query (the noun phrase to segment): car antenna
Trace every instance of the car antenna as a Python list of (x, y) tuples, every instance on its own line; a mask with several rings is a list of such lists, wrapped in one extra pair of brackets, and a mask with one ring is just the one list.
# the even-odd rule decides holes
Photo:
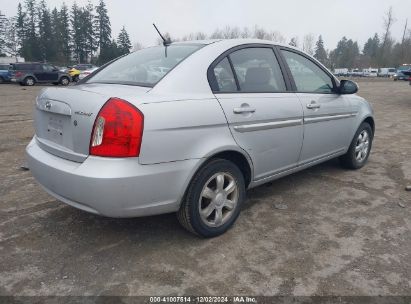
[(165, 38), (161, 33), (155, 24), (154, 22), (153, 25), (155, 29), (163, 41), (163, 45), (165, 48), (165, 57), (167, 57), (167, 48), (172, 42), (170, 38)]

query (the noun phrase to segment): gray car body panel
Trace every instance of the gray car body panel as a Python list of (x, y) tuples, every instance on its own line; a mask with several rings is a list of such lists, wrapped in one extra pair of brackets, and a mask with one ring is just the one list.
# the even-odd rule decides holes
[[(303, 169), (345, 153), (358, 127), (363, 120), (374, 115), (367, 101), (356, 95), (289, 93), (247, 93), (215, 94), (211, 91), (207, 76), (207, 70), (211, 63), (224, 52), (239, 45), (258, 44), (277, 45), (267, 41), (243, 39), (205, 42), (205, 46), (187, 58), (168, 73), (152, 88), (113, 84), (85, 84), (64, 88), (49, 88), (42, 91), (36, 101), (35, 116), (36, 135), (27, 148), (29, 165), (34, 176), (49, 193), (61, 201), (86, 211), (112, 217), (133, 217), (177, 211), (188, 185), (199, 168), (217, 153), (230, 151), (243, 155), (251, 168), (250, 188)], [(90, 139), (94, 122), (101, 108), (111, 97), (121, 98), (136, 106), (144, 114), (144, 129), (140, 156), (135, 158), (106, 158), (89, 156)], [(251, 114), (236, 114), (234, 109), (243, 106), (255, 107), (256, 111)], [(308, 109), (305, 105), (314, 101), (321, 104), (321, 109)]]

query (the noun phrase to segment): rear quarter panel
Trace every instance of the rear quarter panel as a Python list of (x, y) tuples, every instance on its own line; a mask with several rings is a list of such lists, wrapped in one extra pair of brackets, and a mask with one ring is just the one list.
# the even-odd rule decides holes
[(236, 144), (229, 130), (225, 116), (218, 102), (215, 98), (208, 98), (204, 99), (194, 99), (180, 100), (169, 102), (164, 102), (148, 103), (139, 105), (139, 109), (143, 112), (145, 118), (143, 138), (139, 160), (141, 164), (151, 164), (155, 163), (204, 158), (221, 151), (232, 150), (241, 150)]

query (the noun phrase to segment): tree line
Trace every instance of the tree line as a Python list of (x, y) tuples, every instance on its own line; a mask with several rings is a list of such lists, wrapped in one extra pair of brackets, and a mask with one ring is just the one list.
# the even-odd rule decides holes
[(128, 34), (124, 26), (118, 35), (117, 39), (113, 39), (110, 20), (104, 0), (100, 0), (96, 7), (89, 1), (83, 8), (75, 3), (69, 8), (64, 2), (59, 8), (55, 7), (50, 10), (45, 1), (25, 0), (23, 4), (18, 3), (16, 16), (8, 18), (0, 12), (0, 56), (7, 54), (14, 57), (21, 56), (27, 61), (41, 61), (64, 65), (75, 63), (92, 63), (103, 64), (117, 57), (130, 52), (132, 45)]
[[(17, 15), (11, 18), (2, 17), (0, 11), (0, 53), (7, 53), (15, 56), (19, 55), (28, 60), (42, 60), (67, 64), (71, 62), (94, 62), (102, 64), (121, 55), (129, 53), (131, 48), (131, 42), (128, 34), (124, 27), (119, 34), (116, 40), (111, 37), (111, 25), (106, 6), (103, 0), (95, 7), (89, 2), (85, 7), (81, 7), (74, 3), (70, 9), (64, 3), (59, 9), (55, 8), (50, 11), (43, 0), (38, 3), (34, 0), (25, 0), (24, 5), (18, 4)], [(326, 49), (322, 34), (316, 37), (312, 34), (304, 35), (301, 40), (296, 36), (288, 40), (278, 31), (268, 31), (258, 26), (241, 28), (228, 26), (215, 29), (210, 35), (203, 32), (190, 33), (182, 37), (171, 37), (169, 33), (163, 34), (172, 41), (187, 40), (253, 38), (269, 40), (286, 44), (300, 48), (316, 58), (326, 66), (332, 69), (337, 68), (397, 67), (404, 63), (411, 63), (411, 32), (408, 28), (408, 23), (406, 19), (401, 41), (396, 41), (391, 34), (392, 26), (396, 21), (391, 7), (385, 13), (381, 32), (373, 34), (361, 49), (358, 42), (344, 36), (340, 39), (335, 49)], [(136, 41), (132, 50), (138, 50), (144, 46)], [(163, 41), (159, 38), (156, 42), (160, 45)]]

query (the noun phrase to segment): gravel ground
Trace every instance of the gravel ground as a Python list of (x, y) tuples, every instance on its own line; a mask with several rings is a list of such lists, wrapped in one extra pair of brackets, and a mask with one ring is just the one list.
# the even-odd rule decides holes
[(360, 83), (360, 95), (371, 101), (376, 113), (377, 132), (369, 163), (360, 171), (349, 171), (341, 169), (338, 162), (334, 160), (249, 191), (247, 202), (234, 228), (221, 237), (207, 240), (197, 238), (181, 228), (173, 214), (135, 219), (112, 219), (88, 214), (58, 202), (43, 191), (31, 176), (30, 172), (19, 169), (24, 162), (24, 149), (33, 135), (32, 110), (35, 96), (42, 87), (37, 86), (29, 88), (6, 84), (0, 85), (0, 295), (297, 295), (411, 295), (411, 192), (405, 191), (406, 185), (411, 185), (411, 88), (406, 82), (376, 81), (364, 81)]

